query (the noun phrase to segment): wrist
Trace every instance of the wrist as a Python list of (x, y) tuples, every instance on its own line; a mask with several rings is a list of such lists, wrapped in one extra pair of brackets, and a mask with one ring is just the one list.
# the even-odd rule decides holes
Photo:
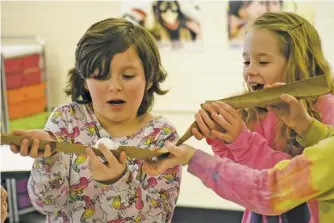
[(195, 154), (197, 150), (198, 149), (192, 148), (194, 147), (189, 147), (187, 156), (186, 163), (184, 164), (189, 164), (190, 161)]
[(313, 118), (310, 116), (308, 116), (306, 120), (302, 122), (297, 126), (296, 126), (294, 130), (295, 130), (299, 137), (304, 137), (304, 136), (308, 130), (312, 123), (313, 122)]

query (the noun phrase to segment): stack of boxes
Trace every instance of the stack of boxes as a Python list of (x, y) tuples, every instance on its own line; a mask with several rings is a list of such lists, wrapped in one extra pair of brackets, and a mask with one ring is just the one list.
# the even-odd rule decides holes
[(6, 85), (4, 91), (6, 91), (5, 95), (7, 95), (7, 105), (9, 128), (11, 130), (16, 129), (20, 129), (43, 128), (48, 114), (46, 111), (47, 104), (46, 89), (46, 83), (44, 82), (43, 67), (43, 57), (41, 53), (42, 52), (34, 51), (11, 54), (6, 53), (12, 49), (9, 47), (5, 48), (3, 59), (4, 73)]

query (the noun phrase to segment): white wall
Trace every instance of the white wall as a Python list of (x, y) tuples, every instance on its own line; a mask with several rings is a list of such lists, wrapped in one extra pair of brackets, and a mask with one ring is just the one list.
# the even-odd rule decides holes
[[(227, 3), (223, 1), (201, 1), (202, 21), (204, 44), (202, 52), (173, 52), (165, 50), (161, 51), (163, 63), (169, 74), (165, 87), (172, 87), (171, 91), (166, 95), (157, 99), (155, 111), (161, 113), (171, 120), (182, 134), (193, 120), (193, 115), (199, 108), (199, 104), (208, 99), (218, 99), (242, 90), (242, 68), (241, 49), (231, 50), (228, 45), (226, 27), (226, 9)], [(120, 15), (120, 3), (115, 1), (63, 2), (58, 1), (48, 2), (2, 2), (2, 35), (40, 35), (46, 42), (47, 67), (51, 84), (51, 100), (53, 107), (67, 102), (62, 91), (65, 85), (67, 70), (74, 65), (74, 53), (77, 41), (89, 26), (96, 21), (109, 17)], [(202, 185), (199, 180), (189, 174), (185, 170), (181, 190), (181, 194), (178, 204), (184, 206), (191, 206), (228, 209), (242, 209), (237, 205), (220, 199)], [(334, 67), (334, 35), (332, 26), (334, 22), (334, 1), (318, 1), (313, 4), (315, 13), (315, 24), (323, 41), (324, 50), (329, 61)], [(196, 141), (192, 139), (189, 143), (210, 153), (212, 152), (205, 143)], [(1, 149), (2, 155), (2, 168), (10, 168), (8, 161), (4, 167), (4, 159), (8, 160), (8, 150)], [(298, 3), (301, 5), (312, 4), (307, 1)], [(15, 156), (10, 156), (14, 163)]]

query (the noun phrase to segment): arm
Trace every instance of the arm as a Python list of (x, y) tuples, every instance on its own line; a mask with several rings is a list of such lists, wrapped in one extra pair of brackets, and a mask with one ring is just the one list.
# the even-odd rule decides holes
[(213, 140), (209, 138), (206, 138), (206, 142), (212, 147), (213, 153), (217, 156), (218, 156), (222, 158), (224, 157), (233, 160), (235, 160), (234, 157), (232, 153), (224, 143), (222, 140), (217, 138)]
[(243, 166), (225, 158), (221, 159), (210, 155), (198, 150), (190, 161), (188, 171), (202, 180), (205, 185), (215, 191), (220, 197), (230, 200), (243, 206), (255, 212), (266, 215), (279, 215), (309, 200), (316, 198), (321, 195), (321, 200), (326, 200), (333, 199), (334, 193), (325, 193), (333, 189), (334, 179), (334, 162), (331, 161), (334, 154), (334, 129), (323, 125), (318, 122), (314, 122), (305, 137), (305, 141), (313, 133), (319, 131), (318, 139), (328, 138), (313, 146), (305, 149), (302, 155), (297, 156), (290, 160), (286, 160), (279, 162), (273, 169), (259, 171)]
[[(28, 190), (31, 201), (36, 210), (44, 214), (51, 213), (61, 209), (67, 198), (67, 193), (69, 186), (69, 178), (70, 156), (63, 153), (57, 153), (52, 156), (47, 158), (38, 158), (34, 161), (28, 184)], [(49, 132), (58, 141), (69, 141), (68, 135), (61, 132), (60, 129), (67, 129), (68, 127), (64, 118), (63, 112), (61, 107), (57, 107), (52, 113), (45, 126), (45, 130)]]
[(251, 168), (258, 169), (267, 169), (272, 167), (281, 160), (290, 159), (291, 157), (290, 155), (282, 152), (273, 150), (268, 144), (266, 139), (263, 136), (256, 132), (251, 131), (245, 126), (242, 132), (232, 143), (226, 144), (222, 141), (212, 146), (213, 150), (217, 153), (223, 152), (227, 150), (231, 152), (231, 154), (228, 158), (232, 159), (234, 161), (243, 165), (246, 165)]

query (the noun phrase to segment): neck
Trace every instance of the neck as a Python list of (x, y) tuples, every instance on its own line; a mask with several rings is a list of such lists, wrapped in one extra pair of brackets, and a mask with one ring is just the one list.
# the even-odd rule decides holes
[(101, 117), (98, 113), (96, 116), (101, 125), (111, 136), (116, 138), (121, 137), (127, 136), (135, 133), (140, 129), (145, 126), (147, 122), (151, 120), (153, 116), (149, 113), (146, 113), (140, 116), (135, 116), (123, 121), (118, 121), (118, 122), (108, 120), (102, 116)]

